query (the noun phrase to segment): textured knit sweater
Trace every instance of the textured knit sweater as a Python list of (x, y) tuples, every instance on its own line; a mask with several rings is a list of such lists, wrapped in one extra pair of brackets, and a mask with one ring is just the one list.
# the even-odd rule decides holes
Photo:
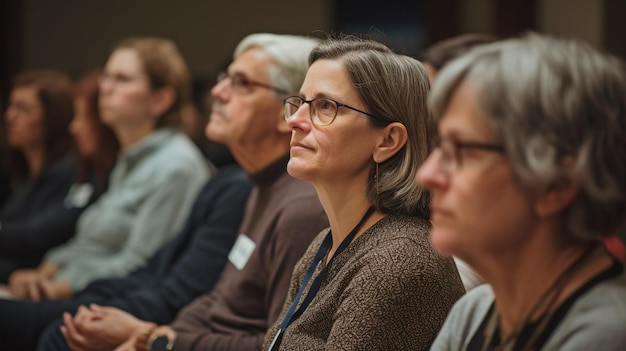
[[(428, 348), (436, 336), (453, 304), (465, 292), (453, 260), (438, 255), (431, 246), (428, 238), (429, 224), (423, 219), (388, 215), (368, 229), (331, 261), (328, 271), (317, 294), (303, 314), (286, 328), (280, 350), (423, 350)], [(314, 241), (294, 270), (288, 297), (281, 316), (265, 337), (264, 348), (268, 348), (286, 311), (290, 306), (313, 259), (327, 233), (323, 231)], [(322, 268), (322, 262), (313, 276), (318, 275)]]

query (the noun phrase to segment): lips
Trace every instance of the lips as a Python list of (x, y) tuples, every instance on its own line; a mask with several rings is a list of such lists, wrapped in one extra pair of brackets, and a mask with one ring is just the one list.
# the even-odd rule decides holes
[(436, 206), (431, 206), (430, 212), (431, 218), (432, 221), (436, 221), (438, 219), (447, 218), (452, 216), (452, 212), (443, 208)]
[(223, 105), (219, 103), (214, 103), (212, 106), (210, 118), (212, 119), (219, 116), (220, 119), (227, 120), (229, 119), (227, 115), (222, 107)]
[(311, 150), (313, 149), (299, 142), (291, 142), (290, 146), (292, 150), (293, 149), (306, 149)]

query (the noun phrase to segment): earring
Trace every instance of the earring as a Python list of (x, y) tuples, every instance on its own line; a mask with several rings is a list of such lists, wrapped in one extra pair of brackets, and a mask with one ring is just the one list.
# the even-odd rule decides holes
[(376, 161), (375, 166), (376, 164), (375, 179), (376, 194), (379, 195), (379, 169), (378, 165), (379, 165)]

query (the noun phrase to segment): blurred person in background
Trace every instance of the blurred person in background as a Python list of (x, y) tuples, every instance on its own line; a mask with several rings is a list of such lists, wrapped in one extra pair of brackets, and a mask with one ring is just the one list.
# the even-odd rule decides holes
[(75, 222), (87, 203), (78, 203), (66, 204), (65, 199), (76, 178), (77, 164), (70, 154), (72, 149), (72, 139), (67, 128), (73, 116), (73, 94), (71, 81), (64, 73), (47, 70), (23, 72), (15, 77), (5, 115), (8, 169), (14, 185), (13, 194), (0, 212), (0, 282), (7, 283), (10, 274), (17, 269), (36, 267), (49, 249), (65, 242), (75, 234)]
[(15, 298), (32, 300), (69, 298), (76, 291), (82, 290), (89, 282), (99, 278), (124, 276), (141, 265), (166, 241), (180, 231), (194, 199), (209, 175), (207, 163), (193, 143), (178, 128), (182, 108), (190, 99), (190, 81), (188, 69), (175, 44), (169, 40), (160, 38), (127, 38), (116, 44), (99, 79), (99, 111), (103, 122), (112, 129), (120, 144), (121, 151), (112, 170), (107, 191), (79, 217), (75, 237), (65, 244), (50, 250), (36, 269), (20, 270), (13, 273), (9, 280), (10, 291)]
[(218, 168), (236, 162), (227, 146), (221, 143), (210, 140), (204, 132), (206, 126), (208, 122), (211, 111), (211, 99), (210, 92), (213, 80), (198, 76), (193, 79), (192, 90), (192, 102), (185, 107), (182, 114), (182, 129), (198, 147), (204, 156), (209, 160), (211, 164)]
[[(448, 63), (458, 57), (466, 53), (473, 48), (482, 45), (494, 42), (499, 38), (494, 36), (485, 34), (476, 34), (470, 33), (460, 35), (442, 40), (433, 44), (421, 52), (418, 57), (426, 69), (431, 86), (434, 82), (438, 72)], [(468, 291), (485, 282), (482, 278), (464, 262), (456, 257), (454, 259), (465, 288)]]
[(253, 184), (238, 237), (228, 256), (228, 261), (214, 288), (196, 299), (180, 311), (172, 323), (164, 323), (127, 312), (119, 308), (98, 306), (82, 306), (74, 316), (65, 313), (60, 332), (59, 324), (51, 323), (40, 339), (39, 350), (112, 350), (173, 350), (177, 351), (192, 350), (255, 351), (260, 349), (267, 329), (276, 319), (284, 302), (293, 267), (317, 233), (329, 224), (312, 186), (306, 182), (292, 178), (287, 172), (290, 133), (283, 116), (283, 98), (299, 90), (306, 72), (308, 54), (318, 41), (299, 36), (256, 33), (245, 37), (236, 47), (233, 61), (212, 90), (212, 113), (206, 130), (207, 136), (212, 140), (226, 144)]
[(435, 43), (426, 48), (418, 55), (418, 59), (422, 62), (427, 71), (429, 80), (432, 85), (438, 72), (448, 63), (454, 59), (462, 55), (475, 47), (497, 41), (497, 37), (486, 34), (467, 33), (445, 39)]
[(69, 127), (75, 143), (80, 159), (78, 175), (72, 190), (72, 196), (68, 196), (67, 201), (74, 202), (83, 202), (88, 194), (92, 195), (87, 199), (92, 202), (107, 190), (109, 174), (113, 167), (119, 151), (119, 143), (113, 131), (101, 119), (98, 107), (99, 85), (99, 79), (102, 70), (93, 70), (80, 78), (75, 84), (74, 115)]

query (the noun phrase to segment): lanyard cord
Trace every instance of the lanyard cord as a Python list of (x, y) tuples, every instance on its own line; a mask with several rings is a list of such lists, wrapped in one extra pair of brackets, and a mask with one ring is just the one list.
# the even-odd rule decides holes
[(298, 303), (302, 297), (305, 288), (312, 277), (316, 269), (320, 263), (328, 253), (332, 244), (332, 233), (330, 229), (322, 244), (316, 254), (310, 266), (298, 292), (293, 301), (267, 351), (277, 350), (281, 342), (284, 330), (294, 321), (299, 318), (304, 311), (308, 306), (317, 293), (332, 261), (351, 243), (359, 230), (365, 222), (371, 216), (374, 211), (373, 205), (366, 212), (359, 222), (340, 244), (333, 256), (315, 279), (312, 284), (300, 307), (296, 310)]
[[(552, 308), (560, 293), (572, 276), (583, 268), (588, 263), (597, 257), (602, 251), (597, 249), (596, 244), (589, 248), (579, 257), (564, 271), (559, 275), (552, 285), (548, 288), (529, 312), (524, 319), (507, 338), (502, 341), (495, 349), (498, 350), (512, 350), (514, 347), (519, 335), (525, 327), (529, 324), (532, 317), (543, 305)], [(490, 346), (497, 330), (499, 316), (496, 310), (494, 309), (484, 334), (485, 336), (482, 351), (487, 350)], [(544, 330), (555, 311), (553, 309), (540, 318), (540, 322), (538, 327), (531, 335), (528, 342), (522, 349), (531, 349), (538, 337)]]

